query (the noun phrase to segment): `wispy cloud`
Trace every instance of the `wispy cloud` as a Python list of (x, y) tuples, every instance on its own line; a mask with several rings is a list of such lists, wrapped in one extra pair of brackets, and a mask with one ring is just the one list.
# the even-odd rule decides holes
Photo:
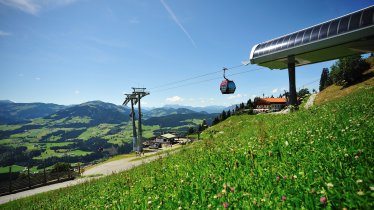
[(42, 79), (40, 77), (36, 77), (36, 78), (34, 79), (38, 81)]
[(0, 3), (20, 10), (27, 13), (34, 15), (38, 15), (37, 14), (42, 8), (49, 7), (55, 7), (67, 5), (76, 1), (77, 0), (0, 0)]
[(180, 28), (185, 34), (196, 49), (196, 46), (197, 48), (196, 44), (188, 32), (180, 22), (176, 15), (175, 14), (172, 10), (166, 3), (164, 0), (160, 0), (160, 1), (167, 11), (174, 21)]
[(172, 96), (174, 97), (166, 98), (167, 103), (168, 102), (175, 103), (184, 101), (184, 99), (182, 97), (178, 96)]
[(6, 32), (0, 30), (0, 37), (3, 36), (8, 36), (12, 35), (12, 33)]
[(6, 5), (23, 11), (34, 15), (39, 11), (41, 7), (35, 2), (31, 0), (0, 0), (0, 3)]
[(272, 90), (272, 93), (277, 93), (278, 92), (278, 88), (276, 88)]

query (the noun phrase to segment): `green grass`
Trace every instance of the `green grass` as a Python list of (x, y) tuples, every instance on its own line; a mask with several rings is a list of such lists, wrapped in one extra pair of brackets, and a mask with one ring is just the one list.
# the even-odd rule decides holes
[[(360, 83), (344, 88), (341, 86), (334, 84), (328, 87), (318, 94), (317, 95), (315, 100), (315, 104), (321, 104), (341, 98), (351, 94), (361, 89), (366, 89), (370, 88), (374, 86), (374, 77), (371, 78), (361, 83)], [(374, 72), (374, 68), (372, 68), (373, 73)]]
[(69, 151), (61, 149), (55, 151), (50, 149), (50, 147), (55, 146), (63, 146), (75, 143), (73, 142), (60, 142), (58, 143), (50, 143), (42, 144), (46, 146), (46, 151), (41, 154), (40, 156), (34, 157), (34, 159), (45, 159), (49, 157), (55, 156), (56, 157), (63, 157), (64, 155), (71, 156), (82, 156), (93, 153), (91, 152), (90, 152), (79, 150), (73, 150)]
[(199, 119), (189, 119), (191, 120), (186, 120), (181, 122), (187, 122), (192, 123), (196, 125), (202, 124), (203, 120)]
[[(12, 165), (12, 172), (16, 172), (23, 171), (25, 167), (17, 165)], [(9, 166), (5, 167), (0, 167), (0, 173), (8, 173), (9, 171)]]
[[(27, 169), (23, 166), (16, 165), (12, 165), (12, 172), (20, 172), (26, 170), (27, 173)], [(0, 174), (3, 173), (9, 173), (9, 166), (5, 167), (0, 167)], [(30, 168), (30, 172), (36, 172), (39, 170), (35, 167), (31, 167), (33, 168)]]
[(101, 137), (106, 135), (106, 134), (110, 129), (110, 128), (114, 127), (114, 125), (106, 124), (100, 124), (100, 125), (93, 127), (88, 128), (88, 129), (79, 136), (78, 139), (87, 140), (94, 137)]
[(23, 126), (20, 125), (0, 125), (0, 131), (5, 131), (18, 129), (19, 128)]
[[(2, 209), (103, 209), (107, 208), (122, 209), (194, 209), (223, 208), (224, 203), (233, 209), (252, 209), (256, 208), (275, 209), (371, 209), (374, 205), (374, 178), (373, 174), (374, 156), (373, 132), (374, 128), (374, 87), (359, 90), (351, 95), (304, 110), (286, 115), (251, 115), (233, 116), (217, 125), (206, 130), (202, 135), (204, 140), (193, 144), (189, 149), (182, 148), (180, 152), (122, 173), (102, 178), (86, 183), (10, 202), (0, 207)], [(327, 199), (321, 204), (321, 199)]]

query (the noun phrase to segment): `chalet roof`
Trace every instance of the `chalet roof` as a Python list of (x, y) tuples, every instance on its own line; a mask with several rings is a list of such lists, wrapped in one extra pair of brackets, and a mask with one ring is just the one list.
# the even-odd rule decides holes
[(170, 133), (161, 135), (161, 137), (168, 138), (166, 139), (176, 138), (176, 136), (172, 134), (168, 134)]
[(269, 103), (287, 103), (287, 99), (285, 98), (261, 98), (262, 101)]

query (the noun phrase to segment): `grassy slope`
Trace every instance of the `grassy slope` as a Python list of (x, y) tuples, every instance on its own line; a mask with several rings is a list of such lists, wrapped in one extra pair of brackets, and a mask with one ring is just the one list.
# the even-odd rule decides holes
[[(374, 87), (361, 89), (346, 97), (303, 111), (286, 115), (234, 116), (203, 132), (204, 141), (195, 143), (191, 149), (183, 149), (179, 153), (139, 167), (129, 171), (80, 185), (41, 194), (2, 205), (0, 209), (90, 209), (96, 208), (143, 209), (152, 208), (173, 209), (180, 207), (184, 209), (205, 209), (211, 206), (222, 208), (224, 203), (236, 209), (250, 209), (256, 206), (266, 208), (344, 208), (369, 209), (374, 206), (374, 194), (371, 189), (374, 185), (372, 167), (374, 163), (373, 121)], [(324, 205), (320, 202), (320, 197), (326, 197), (328, 202)]]
[[(360, 89), (362, 89), (369, 88), (374, 86), (374, 77), (372, 77), (360, 83), (344, 88), (335, 84), (332, 85), (328, 87), (324, 90), (318, 94), (315, 100), (315, 104), (322, 104), (328, 101), (329, 101), (344, 97), (353, 93)], [(364, 75), (374, 74), (374, 57), (371, 57), (366, 60), (371, 66), (369, 70), (364, 73)]]
[(344, 97), (353, 93), (360, 89), (364, 89), (369, 88), (374, 86), (374, 77), (371, 78), (361, 83), (356, 84), (346, 88), (342, 88), (342, 86), (335, 85), (335, 84), (328, 87), (317, 95), (315, 101), (316, 104), (322, 104), (328, 101), (335, 100)]

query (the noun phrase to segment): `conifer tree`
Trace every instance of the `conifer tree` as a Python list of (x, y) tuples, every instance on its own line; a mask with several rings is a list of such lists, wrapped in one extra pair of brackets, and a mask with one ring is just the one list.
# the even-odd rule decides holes
[(319, 86), (319, 91), (321, 91), (327, 87), (326, 85), (328, 84), (329, 71), (328, 68), (323, 68), (321, 75)]

